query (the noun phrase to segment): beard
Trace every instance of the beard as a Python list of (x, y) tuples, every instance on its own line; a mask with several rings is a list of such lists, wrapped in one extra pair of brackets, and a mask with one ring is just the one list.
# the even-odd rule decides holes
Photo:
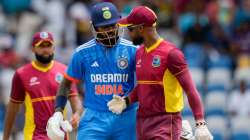
[(133, 44), (136, 45), (141, 45), (144, 41), (143, 37), (139, 37), (141, 36), (137, 37), (133, 39), (132, 40)]
[(52, 54), (46, 57), (42, 55), (40, 55), (36, 53), (35, 54), (36, 60), (43, 64), (49, 64), (53, 59), (54, 58), (54, 54)]
[(107, 39), (99, 40), (103, 45), (107, 47), (111, 47), (116, 45), (117, 41), (119, 38), (120, 37), (116, 37), (116, 38)]

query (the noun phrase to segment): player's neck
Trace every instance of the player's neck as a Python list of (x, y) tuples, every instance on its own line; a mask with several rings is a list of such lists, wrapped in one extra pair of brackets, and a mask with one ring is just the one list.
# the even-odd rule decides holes
[(150, 48), (151, 47), (160, 39), (160, 37), (157, 32), (155, 28), (147, 28), (145, 29), (146, 33), (144, 35), (144, 42), (143, 43), (146, 48)]
[(153, 46), (160, 38), (160, 36), (155, 32), (153, 32), (151, 33), (144, 38), (144, 46), (147, 48), (149, 48)]

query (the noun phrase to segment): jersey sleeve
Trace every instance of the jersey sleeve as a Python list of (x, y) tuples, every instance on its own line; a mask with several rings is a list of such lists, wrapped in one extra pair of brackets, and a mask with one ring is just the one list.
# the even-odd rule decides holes
[(168, 59), (167, 62), (167, 66), (171, 73), (176, 76), (180, 74), (185, 71), (187, 71), (187, 64), (186, 62), (183, 54), (179, 49), (175, 48), (169, 52), (167, 59)]
[(15, 72), (15, 73), (12, 80), (12, 85), (10, 97), (10, 100), (15, 103), (22, 103), (24, 101), (25, 97), (25, 90), (24, 85), (18, 72)]
[(66, 79), (79, 83), (83, 76), (84, 71), (83, 64), (81, 60), (81, 58), (78, 52), (74, 52), (74, 53), (68, 66), (66, 74), (64, 75)]
[(131, 104), (138, 101), (138, 86), (136, 86), (129, 95), (128, 97), (129, 99), (130, 104)]
[(78, 92), (77, 88), (77, 84), (76, 83), (72, 83), (71, 86), (70, 92), (68, 96), (68, 97), (77, 96), (79, 92)]
[(175, 76), (184, 90), (187, 95), (188, 101), (193, 113), (196, 120), (203, 119), (204, 119), (204, 111), (203, 106), (200, 95), (196, 88), (194, 83), (189, 72), (188, 67), (183, 54), (179, 49), (174, 49), (170, 51), (167, 60), (168, 58), (168, 65), (167, 63), (168, 68), (173, 75), (175, 75)]

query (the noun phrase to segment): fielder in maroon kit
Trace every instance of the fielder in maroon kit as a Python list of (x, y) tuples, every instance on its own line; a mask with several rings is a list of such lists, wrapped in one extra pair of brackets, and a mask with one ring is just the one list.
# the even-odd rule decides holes
[[(17, 69), (14, 75), (12, 83), (12, 87), (9, 104), (8, 105), (5, 123), (4, 130), (4, 135), (3, 140), (9, 140), (10, 135), (12, 126), (16, 116), (20, 108), (23, 103), (25, 104), (25, 115), (24, 138), (26, 140), (49, 140), (46, 131), (46, 125), (49, 118), (53, 115), (54, 111), (54, 103), (58, 87), (60, 83), (63, 78), (63, 75), (66, 69), (65, 65), (53, 60), (54, 48), (54, 41), (51, 33), (47, 32), (38, 32), (33, 36), (32, 47), (32, 51), (35, 55), (35, 59), (30, 63), (23, 66)], [(76, 86), (74, 85), (71, 89), (69, 98), (73, 107), (73, 112), (75, 112), (79, 106), (80, 102), (77, 96)]]
[(196, 127), (195, 136), (197, 140), (209, 140), (213, 139), (206, 125), (204, 118), (203, 108), (199, 94), (191, 78), (183, 53), (171, 43), (161, 38), (156, 31), (156, 27), (157, 16), (152, 10), (144, 6), (138, 6), (133, 9), (131, 13), (127, 17), (120, 20), (119, 25), (127, 27), (129, 35), (136, 46), (142, 44), (136, 53), (136, 73), (137, 85), (130, 95), (127, 97), (114, 96), (112, 100), (108, 104), (110, 110), (119, 115), (129, 104), (139, 101), (139, 108), (137, 114), (137, 140), (179, 140), (181, 132), (181, 112), (184, 106), (183, 99), (183, 89), (187, 95), (189, 103), (193, 112), (196, 123)]

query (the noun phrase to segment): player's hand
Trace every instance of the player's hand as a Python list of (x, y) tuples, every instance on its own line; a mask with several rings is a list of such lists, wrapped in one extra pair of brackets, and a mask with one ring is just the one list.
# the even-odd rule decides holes
[(213, 140), (213, 137), (208, 129), (205, 121), (203, 120), (201, 121), (197, 121), (196, 124), (195, 136), (196, 140)]
[(78, 127), (81, 115), (79, 112), (75, 112), (72, 116), (70, 120), (71, 126), (72, 124), (73, 129), (76, 129)]
[(194, 139), (194, 138), (191, 125), (190, 125), (189, 121), (185, 120), (182, 120), (182, 126), (181, 137), (182, 139), (189, 140)]
[(126, 107), (126, 103), (123, 97), (116, 95), (114, 95), (112, 100), (107, 103), (107, 105), (110, 111), (111, 111), (116, 114), (121, 114), (122, 112)]
[(55, 112), (52, 117), (50, 117), (47, 123), (46, 132), (47, 130), (47, 136), (52, 140), (64, 140), (65, 132), (69, 132), (72, 131), (72, 127), (70, 123), (66, 120), (65, 122), (63, 119), (63, 114), (60, 112)]

